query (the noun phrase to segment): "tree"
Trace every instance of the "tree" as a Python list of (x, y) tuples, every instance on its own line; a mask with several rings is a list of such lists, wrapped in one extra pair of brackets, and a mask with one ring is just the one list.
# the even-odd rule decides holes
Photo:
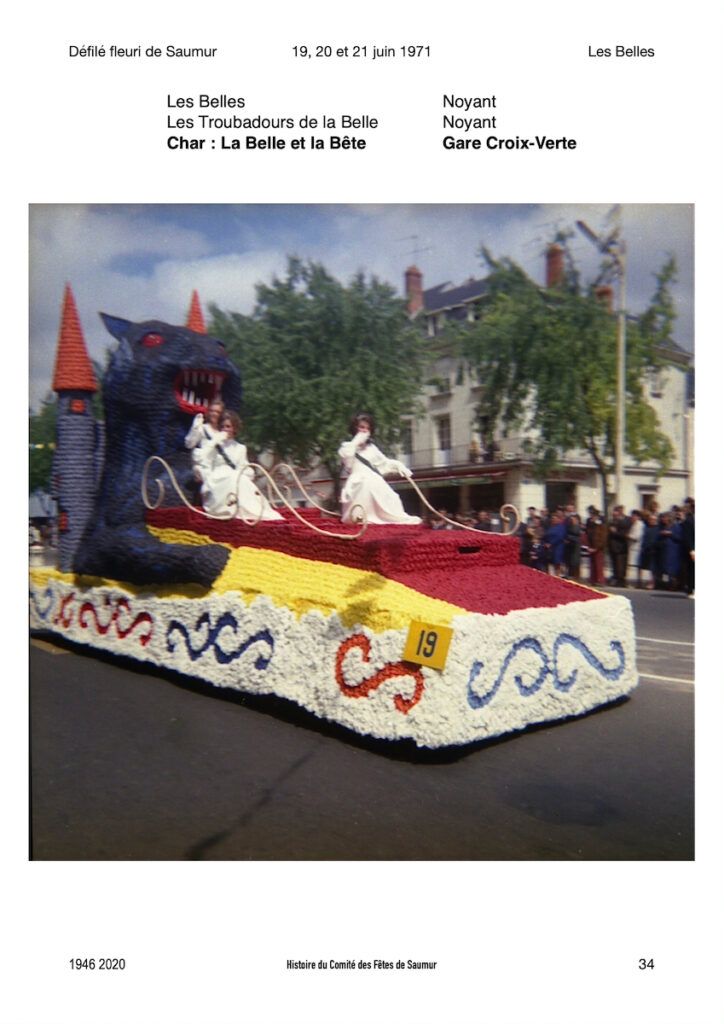
[(674, 255), (669, 255), (660, 270), (655, 274), (656, 288), (648, 308), (640, 319), (640, 330), (651, 346), (654, 353), (664, 351), (672, 344), (674, 324), (677, 316), (671, 286), (677, 281), (677, 268)]
[(375, 416), (380, 444), (390, 446), (399, 440), (402, 414), (414, 413), (421, 383), (424, 345), (419, 333), (410, 325), (403, 302), (389, 285), (358, 273), (347, 287), (332, 277), (322, 265), (290, 257), (285, 276), (257, 286), (257, 304), (251, 317), (213, 307), (210, 332), (223, 340), (242, 374), (245, 435), (256, 450), (270, 452), (275, 462), (289, 460), (303, 467), (319, 459), (333, 479), (335, 498), (339, 495), (340, 462), (336, 453), (342, 439), (347, 436), (349, 420), (356, 411), (369, 411)]
[[(57, 396), (49, 390), (38, 413), (29, 412), (29, 492), (33, 493), (37, 489), (51, 491), (52, 466), (56, 440)], [(103, 363), (92, 359), (93, 369), (100, 388), (94, 393), (91, 400), (92, 413), (98, 420), (103, 418), (102, 393), (102, 379), (110, 357), (110, 350), (106, 349)]]
[[(482, 251), (489, 268), (488, 297), (481, 319), (461, 331), (459, 338), (462, 353), (475, 368), (485, 391), (480, 410), (502, 425), (506, 432), (513, 427), (529, 431), (528, 450), (540, 475), (546, 475), (558, 465), (565, 454), (582, 448), (592, 458), (601, 482), (603, 509), (607, 505), (608, 480), (613, 470), (616, 404), (616, 325), (615, 318), (591, 288), (584, 290), (569, 254), (566, 261), (567, 271), (559, 287), (543, 290), (510, 260), (495, 261), (487, 251)], [(626, 449), (637, 463), (653, 461), (662, 473), (669, 467), (674, 452), (670, 440), (661, 432), (655, 411), (645, 401), (644, 384), (647, 370), (657, 365), (657, 349), (668, 321), (660, 314), (653, 318), (651, 330), (630, 319), (627, 325), (626, 388)], [(661, 280), (668, 284), (672, 278), (664, 267)]]
[(53, 458), (55, 449), (57, 404), (55, 395), (48, 393), (38, 414), (30, 414), (29, 427), (29, 492), (33, 493), (36, 489), (50, 491)]

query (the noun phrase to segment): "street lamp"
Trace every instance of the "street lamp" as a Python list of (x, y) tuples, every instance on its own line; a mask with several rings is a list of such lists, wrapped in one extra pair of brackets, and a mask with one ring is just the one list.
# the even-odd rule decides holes
[(626, 349), (626, 244), (620, 237), (620, 225), (617, 225), (607, 238), (602, 238), (588, 227), (583, 221), (578, 220), (575, 225), (600, 251), (611, 259), (615, 268), (619, 286), (618, 292), (617, 337), (617, 393), (616, 416), (615, 457), (615, 503), (620, 502), (623, 485), (624, 445), (625, 433)]

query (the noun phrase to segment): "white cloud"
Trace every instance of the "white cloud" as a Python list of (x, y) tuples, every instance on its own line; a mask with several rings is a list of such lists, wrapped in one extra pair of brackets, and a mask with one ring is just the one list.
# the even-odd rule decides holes
[[(67, 280), (73, 287), (90, 354), (99, 360), (111, 341), (97, 315), (100, 310), (135, 320), (156, 318), (178, 323), (184, 321), (193, 288), (198, 290), (204, 308), (210, 303), (242, 312), (252, 311), (257, 283), (283, 273), (289, 253), (321, 261), (334, 276), (346, 281), (360, 269), (390, 282), (402, 291), (404, 268), (414, 261), (423, 270), (425, 287), (485, 274), (478, 254), (482, 243), (497, 256), (511, 256), (535, 279), (543, 282), (545, 246), (557, 228), (572, 227), (579, 217), (601, 231), (608, 205), (563, 204), (542, 206), (446, 205), (247, 207), (224, 208), (224, 241), (216, 240), (203, 214), (216, 208), (39, 206), (31, 207), (31, 401), (36, 407), (50, 386), (63, 290)], [(687, 348), (693, 345), (693, 209), (688, 206), (624, 206), (623, 224), (629, 252), (628, 307), (636, 313), (644, 309), (654, 289), (654, 274), (670, 250), (676, 253), (681, 271), (676, 297), (680, 317), (677, 337)], [(584, 278), (595, 277), (599, 253), (579, 234), (570, 241)]]

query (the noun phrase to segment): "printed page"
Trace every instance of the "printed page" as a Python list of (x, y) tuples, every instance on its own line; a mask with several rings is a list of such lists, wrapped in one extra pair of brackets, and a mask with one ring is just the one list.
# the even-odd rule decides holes
[[(722, 1020), (722, 758), (715, 517), (722, 506), (717, 414), (721, 374), (722, 186), (721, 6), (703, 3), (465, 5), (307, 3), (101, 6), (72, 0), (17, 10), (5, 36), (5, 270), (10, 416), (6, 532), (3, 904), (2, 1021), (8, 1024), (288, 1024), (480, 1022), (503, 1024), (708, 1024)], [(695, 563), (695, 503), (708, 539)]]

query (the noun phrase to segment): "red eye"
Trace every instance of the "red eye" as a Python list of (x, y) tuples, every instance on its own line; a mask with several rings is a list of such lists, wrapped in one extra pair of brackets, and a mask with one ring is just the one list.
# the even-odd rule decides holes
[(141, 343), (144, 347), (154, 347), (163, 344), (165, 340), (162, 335), (155, 333), (149, 333), (142, 338)]

